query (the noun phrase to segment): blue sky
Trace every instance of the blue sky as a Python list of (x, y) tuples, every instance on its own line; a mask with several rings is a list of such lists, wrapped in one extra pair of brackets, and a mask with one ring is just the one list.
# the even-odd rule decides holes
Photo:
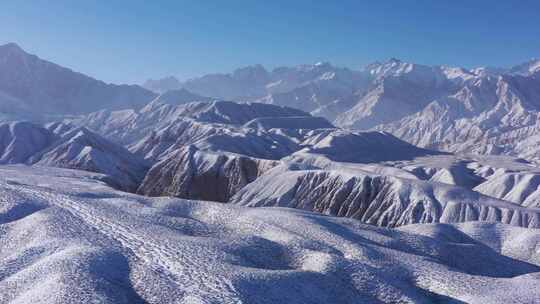
[(507, 66), (540, 56), (540, 1), (472, 0), (387, 1), (381, 0), (364, 1), (250, 0), (120, 1), (90, 0), (86, 1), (52, 0), (3, 0), (0, 4), (0, 43), (15, 42), (31, 53), (108, 82), (125, 83), (138, 83), (150, 78), (174, 75), (182, 79), (212, 72), (228, 72), (237, 67), (259, 63), (271, 68), (278, 66), (329, 61), (336, 65), (359, 68), (371, 62), (394, 57), (419, 63), (455, 65), (469, 67), (486, 65)]

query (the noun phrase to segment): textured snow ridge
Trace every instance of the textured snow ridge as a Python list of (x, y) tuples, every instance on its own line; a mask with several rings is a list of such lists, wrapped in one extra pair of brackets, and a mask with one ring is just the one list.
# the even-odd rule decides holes
[(289, 207), (319, 212), (325, 214), (355, 218), (365, 223), (381, 226), (392, 227), (416, 223), (454, 223), (472, 221), (500, 222), (517, 226), (532, 228), (540, 228), (540, 210), (520, 207), (514, 204), (485, 196), (465, 188), (366, 172), (363, 174), (358, 170), (352, 173), (341, 170), (328, 170), (306, 169), (296, 164), (288, 166), (280, 166), (273, 169), (242, 189), (231, 198), (230, 203), (254, 207), (270, 206)]
[(67, 69), (24, 52), (20, 47), (15, 44), (0, 45), (0, 114), (4, 111), (2, 106), (6, 101), (5, 95), (11, 100), (17, 100), (17, 107), (39, 114), (48, 113), (57, 115), (62, 114), (86, 113), (98, 110), (104, 107), (111, 109), (140, 108), (155, 98), (156, 94), (138, 86), (118, 85), (107, 84), (84, 75)]
[(29, 157), (42, 150), (48, 146), (58, 138), (53, 133), (38, 125), (27, 122), (13, 122), (11, 123), (0, 123), (0, 164), (21, 163), (26, 161)]
[(439, 153), (418, 148), (401, 141), (390, 135), (380, 132), (357, 133), (334, 129), (256, 129), (245, 127), (210, 126), (206, 124), (189, 122), (157, 133), (132, 147), (132, 151), (145, 156), (149, 159), (159, 159), (159, 162), (152, 167), (138, 191), (140, 193), (154, 196), (163, 195), (171, 195), (186, 198), (211, 200), (225, 202), (241, 188), (254, 181), (262, 174), (272, 167), (277, 165), (281, 159), (287, 162), (301, 162), (307, 165), (320, 166), (335, 159), (356, 163), (367, 163), (379, 161), (402, 160)]
[(539, 301), (540, 257), (536, 249), (540, 240), (540, 230), (477, 222), (456, 225), (442, 224), (411, 225), (395, 230), (370, 226), (351, 219), (330, 217), (298, 210), (279, 208), (248, 208), (225, 204), (177, 199), (143, 197), (116, 191), (97, 180), (97, 174), (64, 169), (14, 166), (2, 166), (0, 172), (0, 303), (251, 303), (535, 303)]
[(121, 146), (115, 144), (84, 128), (76, 128), (72, 126), (60, 123), (51, 123), (44, 127), (28, 122), (13, 122), (0, 124), (0, 164), (11, 164), (22, 163), (56, 167), (61, 167), (85, 170), (106, 174), (106, 180), (117, 188), (130, 191), (135, 191), (142, 180), (149, 167), (148, 163)]
[(280, 163), (276, 161), (252, 158), (234, 154), (225, 154), (200, 151), (192, 145), (173, 153), (152, 167), (145, 177), (137, 192), (144, 195), (157, 196), (165, 195), (178, 197), (223, 202), (227, 202), (233, 194), (271, 168)]
[[(191, 144), (196, 145), (202, 149), (231, 152), (259, 158), (275, 159), (283, 157), (297, 150), (298, 134), (317, 127), (333, 127), (330, 123), (321, 118), (315, 118), (304, 112), (291, 108), (255, 103), (247, 103), (241, 104), (224, 101), (214, 101), (210, 102), (194, 102), (176, 105), (153, 102), (146, 106), (140, 111), (99, 111), (71, 121), (73, 124), (89, 128), (113, 141), (128, 146), (130, 151), (153, 161), (160, 160), (173, 151)], [(294, 131), (276, 130), (277, 125)]]
[(149, 167), (144, 160), (132, 154), (126, 149), (100, 137), (100, 136), (84, 128), (77, 128), (65, 134), (59, 141), (58, 141), (29, 159), (27, 163), (43, 166), (47, 166), (68, 168), (84, 170), (106, 174), (109, 181), (117, 187), (129, 191), (135, 191)]
[(441, 155), (416, 158), (415, 160), (391, 163), (395, 167), (410, 172), (418, 178), (423, 180), (462, 186), (483, 194), (527, 207), (536, 208), (540, 206), (539, 201), (540, 171), (537, 166), (522, 159), (503, 156), (455, 155)]

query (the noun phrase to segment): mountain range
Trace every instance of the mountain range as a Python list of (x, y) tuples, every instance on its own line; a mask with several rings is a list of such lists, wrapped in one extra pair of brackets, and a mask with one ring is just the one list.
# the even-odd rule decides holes
[(214, 74), (181, 82), (173, 78), (147, 82), (145, 87), (107, 84), (30, 55), (13, 43), (0, 47), (0, 303), (348, 303), (539, 303), (540, 246), (540, 151), (537, 147), (540, 109), (540, 62), (535, 60), (507, 69), (489, 67), (472, 69), (420, 65), (393, 59), (355, 71), (325, 63), (278, 68), (270, 71), (259, 65), (243, 68), (229, 74)]
[(0, 46), (0, 120), (13, 120), (51, 121), (61, 119), (61, 115), (77, 115), (102, 110), (139, 110), (155, 99), (182, 99), (203, 101), (216, 99), (240, 102), (255, 102), (293, 107), (327, 119), (336, 126), (356, 130), (379, 130), (388, 132), (412, 144), (431, 149), (462, 153), (502, 154), (526, 158), (533, 161), (540, 160), (538, 131), (540, 126), (537, 122), (540, 109), (540, 60), (533, 60), (508, 68), (483, 67), (470, 69), (441, 66), (428, 66), (404, 62), (393, 58), (385, 62), (375, 62), (358, 71), (335, 67), (328, 63), (276, 68), (270, 71), (259, 65), (242, 68), (228, 74), (211, 74), (181, 82), (172, 77), (146, 82), (145, 87), (107, 84), (41, 59), (22, 50), (18, 45), (12, 43)]
[(328, 119), (337, 126), (357, 130), (383, 130), (411, 143), (423, 147), (454, 152), (471, 152), (485, 154), (505, 154), (537, 160), (540, 155), (536, 147), (538, 129), (537, 120), (540, 109), (540, 61), (535, 59), (508, 69), (490, 67), (469, 69), (443, 66), (429, 66), (404, 62), (394, 58), (384, 62), (373, 63), (358, 71), (335, 67), (328, 63), (278, 68), (268, 72), (261, 66), (253, 66), (240, 69), (230, 74), (215, 74), (192, 79), (182, 83), (177, 80), (172, 88), (183, 88), (204, 96), (209, 96), (242, 102), (250, 101), (294, 107)]

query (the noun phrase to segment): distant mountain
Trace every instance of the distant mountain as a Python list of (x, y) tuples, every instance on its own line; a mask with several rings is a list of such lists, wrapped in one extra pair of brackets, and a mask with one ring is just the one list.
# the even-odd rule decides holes
[(185, 89), (179, 89), (175, 90), (170, 90), (162, 93), (155, 99), (149, 105), (156, 104), (161, 104), (178, 105), (197, 101), (202, 102), (208, 102), (214, 100), (209, 97), (204, 97), (193, 93)]
[(0, 111), (5, 112), (6, 103), (17, 105), (12, 110), (18, 113), (28, 111), (43, 114), (69, 114), (86, 113), (104, 108), (113, 109), (140, 108), (156, 97), (154, 93), (135, 85), (118, 85), (108, 84), (44, 60), (34, 55), (28, 54), (15, 43), (0, 45)]
[(157, 92), (162, 92), (184, 88), (197, 94), (228, 100), (243, 101), (254, 101), (272, 94), (286, 93), (292, 90), (306, 86), (324, 87), (329, 95), (335, 90), (339, 91), (344, 90), (349, 92), (361, 84), (364, 77), (363, 73), (357, 72), (344, 68), (337, 68), (328, 63), (319, 63), (312, 65), (302, 65), (294, 67), (280, 67), (268, 72), (262, 65), (256, 65), (240, 68), (228, 74), (210, 74), (180, 82), (173, 77), (147, 81), (143, 86), (147, 88), (160, 87), (160, 89), (152, 89)]
[(156, 93), (164, 93), (171, 90), (177, 90), (182, 88), (182, 85), (180, 81), (176, 78), (172, 76), (171, 76), (160, 79), (149, 79), (142, 84), (142, 87), (146, 88), (148, 90), (152, 91)]
[(406, 62), (393, 58), (385, 62), (375, 62), (358, 71), (335, 67), (328, 63), (277, 68), (269, 72), (260, 65), (239, 69), (229, 74), (212, 74), (186, 81), (181, 86), (200, 95), (230, 99), (242, 102), (251, 101), (293, 107), (328, 119), (336, 126), (358, 130), (381, 130), (389, 132), (404, 140), (419, 146), (456, 152), (470, 152), (486, 154), (507, 154), (540, 160), (540, 149), (538, 143), (540, 108), (540, 60), (534, 59), (511, 68), (493, 68), (487, 67), (471, 69), (443, 66), (430, 66)]

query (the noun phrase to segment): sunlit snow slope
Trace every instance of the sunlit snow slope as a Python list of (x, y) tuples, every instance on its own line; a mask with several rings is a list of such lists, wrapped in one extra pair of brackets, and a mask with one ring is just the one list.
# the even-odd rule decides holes
[(97, 174), (72, 170), (21, 166), (0, 166), (0, 303), (317, 303), (534, 303), (540, 301), (540, 255), (537, 249), (540, 241), (540, 230), (519, 228), (500, 224), (484, 223), (413, 225), (395, 230), (364, 225), (355, 220), (330, 217), (292, 209), (270, 208), (248, 208), (225, 204), (177, 199), (149, 198), (115, 191), (96, 179)]

